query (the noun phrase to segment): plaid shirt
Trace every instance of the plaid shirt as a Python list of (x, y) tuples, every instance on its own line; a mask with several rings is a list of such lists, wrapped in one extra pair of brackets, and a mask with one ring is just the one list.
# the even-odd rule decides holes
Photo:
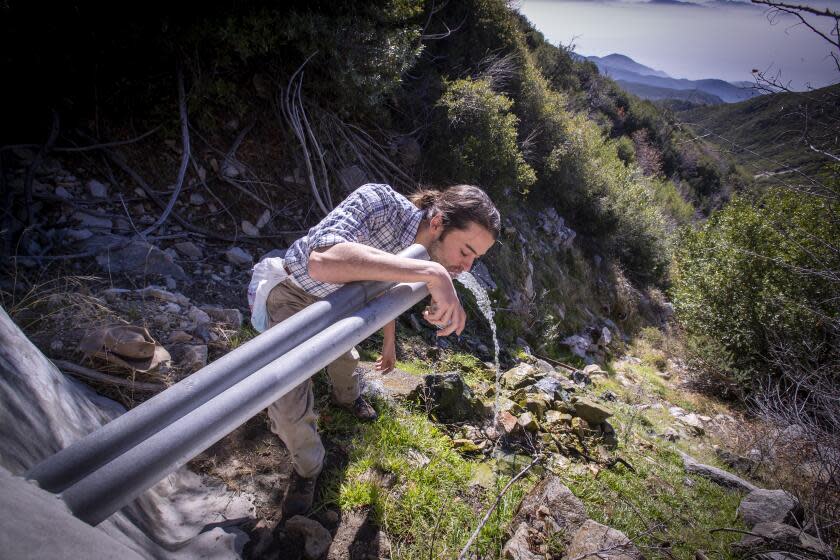
[(386, 184), (366, 184), (357, 189), (335, 208), (318, 224), (309, 230), (308, 234), (292, 244), (285, 256), (287, 271), (303, 290), (317, 297), (324, 297), (338, 289), (342, 285), (316, 281), (308, 274), (308, 261), (310, 253), (317, 248), (332, 246), (344, 242), (358, 242), (394, 254), (413, 244), (424, 212)]

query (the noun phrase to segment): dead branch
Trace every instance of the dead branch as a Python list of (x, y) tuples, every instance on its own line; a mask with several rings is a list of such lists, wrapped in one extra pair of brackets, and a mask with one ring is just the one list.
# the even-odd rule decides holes
[(180, 193), (183, 185), (191, 153), (188, 117), (185, 92), (182, 70), (179, 65), (177, 72), (177, 82), (179, 101), (179, 112), (181, 124), (182, 138), (182, 146), (183, 154), (175, 186), (169, 201), (163, 212), (155, 222), (147, 228), (140, 232), (140, 236), (143, 237), (153, 232), (165, 223), (172, 211)]
[(526, 474), (533, 466), (542, 461), (543, 457), (539, 456), (533, 459), (531, 463), (521, 470), (517, 475), (513, 477), (501, 491), (496, 498), (494, 502), (486, 512), (481, 521), (471, 535), (469, 539), (461, 551), (458, 556), (458, 560), (463, 560), (480, 532), (489, 519), (494, 510), (498, 507), (503, 497), (512, 486), (516, 482)]
[(104, 383), (110, 385), (124, 387), (146, 392), (159, 392), (165, 389), (165, 385), (154, 383), (142, 382), (118, 377), (100, 372), (63, 360), (51, 360), (61, 370), (72, 375)]
[[(304, 109), (301, 93), (303, 74), (303, 69), (308, 62), (317, 52), (310, 55), (291, 77), (287, 86), (282, 92), (280, 98), (280, 107), (284, 118), (291, 128), (300, 145), (312, 193), (320, 209), (325, 216), (332, 208), (329, 195), (329, 185), (321, 149), (315, 138)], [(319, 189), (316, 179), (310, 151), (308, 145), (311, 141), (316, 156), (320, 159), (320, 166), (325, 184)]]

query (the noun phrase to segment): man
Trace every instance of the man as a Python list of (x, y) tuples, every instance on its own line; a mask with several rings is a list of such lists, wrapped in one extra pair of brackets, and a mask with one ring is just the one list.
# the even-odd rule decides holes
[[(432, 301), (423, 318), (439, 328), (438, 337), (463, 332), (466, 316), (451, 280), (461, 272), (470, 270), (475, 259), (483, 255), (495, 242), (500, 230), (499, 213), (487, 195), (479, 188), (467, 185), (454, 186), (443, 191), (425, 190), (417, 192), (409, 200), (387, 185), (366, 184), (355, 191), (287, 251), (285, 262), (289, 276), (269, 293), (266, 303), (270, 327), (280, 322), (348, 282), (365, 280), (427, 283)], [(312, 383), (309, 379), (267, 408), (273, 431), (284, 441), (294, 460), (294, 472), (284, 505), (285, 516), (303, 513), (311, 507), (317, 477), (322, 469), (325, 451), (317, 432)], [(359, 360), (358, 352), (354, 348), (326, 368), (332, 382), (334, 402), (362, 419), (375, 420), (376, 412), (360, 395), (360, 379), (356, 367)], [(377, 363), (377, 369), (388, 372), (395, 363), (395, 326), (393, 322), (384, 328), (385, 338), (382, 357)], [(394, 254), (415, 242), (427, 248), (431, 261), (426, 261), (399, 257)]]

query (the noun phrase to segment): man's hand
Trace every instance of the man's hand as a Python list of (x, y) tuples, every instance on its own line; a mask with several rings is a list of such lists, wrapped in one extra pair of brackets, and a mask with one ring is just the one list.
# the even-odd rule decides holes
[(460, 335), (465, 327), (466, 315), (455, 290), (452, 280), (445, 268), (441, 266), (442, 274), (437, 275), (427, 282), (428, 288), (431, 295), (431, 304), (424, 312), (424, 319), (439, 328), (436, 336), (447, 336), (455, 332)]
[(392, 321), (383, 328), (384, 341), (383, 342), (382, 354), (375, 364), (375, 371), (382, 373), (387, 373), (394, 369), (396, 361), (396, 334), (395, 336), (396, 325), (395, 321)]

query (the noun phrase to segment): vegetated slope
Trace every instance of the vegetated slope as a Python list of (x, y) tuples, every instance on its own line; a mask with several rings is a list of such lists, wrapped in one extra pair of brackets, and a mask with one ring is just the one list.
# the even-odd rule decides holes
[(840, 154), (840, 138), (836, 132), (840, 126), (840, 84), (812, 91), (799, 93), (777, 93), (730, 105), (694, 108), (677, 114), (678, 118), (698, 134), (718, 146), (721, 151), (731, 153), (757, 180), (776, 182), (780, 178), (789, 179), (802, 178), (802, 174), (813, 178), (817, 176), (831, 160), (817, 151)]
[(720, 97), (697, 89), (687, 90), (678, 90), (642, 84), (618, 79), (616, 82), (625, 90), (644, 99), (653, 100), (658, 100), (673, 99), (687, 101), (699, 105), (717, 105), (725, 103)]

